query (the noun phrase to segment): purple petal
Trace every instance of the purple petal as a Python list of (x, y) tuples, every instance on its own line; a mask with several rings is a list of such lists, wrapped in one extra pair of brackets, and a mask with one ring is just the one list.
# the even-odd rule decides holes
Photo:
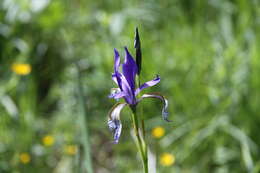
[(114, 143), (118, 143), (121, 133), (122, 127), (120, 120), (120, 113), (123, 108), (128, 104), (125, 103), (119, 103), (115, 105), (114, 105), (109, 113), (108, 122), (107, 121), (109, 129), (113, 132), (114, 139)]
[(117, 50), (115, 48), (114, 51), (114, 73), (112, 75), (112, 80), (118, 85), (119, 85), (118, 82), (118, 78), (117, 80), (116, 74), (119, 73), (120, 61), (120, 56)]
[(125, 57), (125, 61), (123, 65), (122, 66), (123, 74), (125, 77), (134, 95), (135, 85), (135, 78), (137, 71), (137, 66), (133, 58), (126, 47), (125, 48), (125, 53), (126, 53)]
[(111, 95), (110, 93), (109, 98), (113, 98), (117, 100), (120, 98), (124, 97), (126, 94), (119, 89), (121, 88), (112, 88), (111, 91)]
[(121, 93), (118, 93), (114, 95), (114, 99), (118, 99), (123, 97), (127, 95), (123, 92), (119, 92)]
[(117, 78), (115, 73), (112, 74), (112, 79), (116, 84), (117, 86), (118, 84)]
[(135, 94), (134, 96), (135, 84), (135, 76), (137, 71), (137, 67), (132, 57), (129, 53), (127, 49), (125, 47), (126, 53), (125, 61), (123, 69), (123, 74), (119, 72), (120, 62), (120, 57), (118, 52), (115, 48), (114, 51), (114, 55), (115, 53), (114, 60), (114, 72), (112, 75), (112, 80), (117, 84), (120, 89), (122, 93), (120, 94), (113, 94), (109, 96), (117, 99), (123, 97), (126, 101), (126, 102), (130, 104), (134, 104), (136, 103)]
[(135, 104), (136, 102), (135, 97), (130, 86), (129, 85), (129, 84), (126, 79), (125, 76), (124, 76), (120, 73), (118, 72), (114, 74), (115, 77), (119, 87), (120, 88), (122, 92), (124, 92), (125, 95), (124, 98), (128, 104)]
[(124, 76), (122, 74), (121, 78), (121, 82), (122, 90), (125, 94), (125, 95), (124, 97), (127, 103), (132, 105), (136, 103), (135, 99), (135, 95), (134, 95), (130, 86), (129, 85), (129, 84)]
[(114, 50), (114, 71), (115, 73), (119, 71), (120, 63), (120, 56), (117, 50), (115, 48)]
[(112, 78), (116, 83), (121, 90), (122, 91), (123, 91), (122, 84), (122, 79), (121, 79), (123, 75), (121, 73), (117, 72), (116, 72), (112, 74)]
[(153, 86), (160, 82), (160, 78), (158, 75), (156, 78), (150, 81), (146, 82), (140, 86), (140, 87), (136, 89), (135, 94), (136, 95), (138, 95), (140, 91), (141, 91), (146, 88)]

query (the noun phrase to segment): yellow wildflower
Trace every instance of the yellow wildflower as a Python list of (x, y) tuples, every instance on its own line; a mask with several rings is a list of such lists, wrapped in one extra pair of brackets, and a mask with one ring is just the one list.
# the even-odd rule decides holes
[(175, 156), (169, 153), (165, 153), (161, 155), (160, 158), (160, 164), (163, 166), (170, 166), (174, 164), (175, 162)]
[(26, 164), (30, 162), (31, 158), (31, 156), (27, 153), (23, 152), (25, 153), (21, 153), (19, 157), (20, 158), (20, 162), (24, 164)]
[(68, 145), (64, 147), (64, 150), (66, 154), (71, 155), (75, 155), (77, 151), (77, 146), (75, 145)]
[(31, 66), (28, 64), (24, 64), (16, 63), (12, 65), (12, 71), (19, 75), (26, 75), (30, 73), (31, 71)]
[(47, 135), (43, 137), (42, 140), (43, 144), (46, 146), (52, 146), (53, 145), (55, 140), (54, 141), (54, 137), (50, 135)]
[(152, 136), (155, 138), (162, 138), (160, 137), (164, 136), (165, 132), (165, 129), (163, 127), (159, 126), (155, 127), (152, 131)]

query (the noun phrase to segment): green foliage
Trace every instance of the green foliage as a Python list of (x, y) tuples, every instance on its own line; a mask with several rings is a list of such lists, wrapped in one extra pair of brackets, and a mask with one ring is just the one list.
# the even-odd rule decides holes
[[(122, 55), (124, 44), (134, 53), (133, 43), (135, 27), (138, 26), (142, 44), (143, 60), (141, 78), (143, 82), (153, 78), (158, 73), (162, 79), (160, 84), (147, 90), (161, 92), (168, 98), (171, 123), (166, 123), (161, 120), (159, 101), (142, 101), (146, 121), (147, 137), (152, 157), (156, 159), (157, 172), (214, 172), (218, 173), (259, 172), (260, 168), (259, 146), (260, 102), (260, 60), (259, 0), (238, 0), (234, 1), (222, 0), (199, 1), (185, 0), (141, 1), (135, 0), (125, 1), (39, 0), (2, 0), (0, 4), (0, 172), (65, 172), (77, 172), (82, 166), (83, 149), (81, 145), (80, 116), (77, 80), (77, 69), (75, 64), (79, 64), (87, 113), (93, 165), (95, 172), (140, 172), (141, 166), (130, 132), (132, 128), (130, 117), (130, 110), (126, 109), (122, 112), (123, 133), (119, 145), (113, 145), (111, 135), (106, 124), (108, 111), (115, 101), (107, 98), (110, 88), (114, 87), (111, 77), (113, 62), (113, 48), (118, 48)], [(14, 63), (30, 64), (32, 71), (27, 75), (18, 75), (11, 69)], [(175, 163), (167, 168), (159, 163), (161, 153), (172, 153), (175, 157)], [(159, 139), (153, 138), (150, 132), (154, 127), (159, 125), (165, 128), (167, 134)], [(54, 143), (49, 146), (42, 140), (49, 135), (54, 138)], [(21, 153), (29, 153), (30, 161), (26, 164), (21, 157)], [(65, 148), (72, 145), (77, 147), (77, 152), (70, 152)]]

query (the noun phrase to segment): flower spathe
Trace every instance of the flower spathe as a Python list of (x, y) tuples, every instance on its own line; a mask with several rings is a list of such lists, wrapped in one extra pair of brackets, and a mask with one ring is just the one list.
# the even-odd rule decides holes
[[(112, 80), (117, 84), (118, 88), (113, 88), (111, 93), (109, 97), (117, 100), (123, 97), (126, 103), (118, 103), (113, 107), (109, 113), (108, 120), (108, 124), (109, 128), (113, 131), (114, 137), (114, 143), (118, 143), (121, 133), (122, 127), (120, 120), (120, 113), (123, 108), (128, 105), (132, 108), (136, 106), (140, 101), (146, 98), (155, 98), (160, 99), (163, 103), (163, 107), (162, 114), (164, 120), (169, 121), (167, 117), (168, 117), (167, 106), (168, 108), (168, 101), (161, 94), (157, 93), (148, 93), (143, 95), (139, 98), (137, 98), (138, 94), (144, 89), (155, 85), (160, 82), (160, 77), (157, 75), (153, 80), (143, 83), (140, 87), (136, 88), (135, 80), (138, 70), (137, 64), (136, 63), (132, 56), (129, 52), (125, 46), (125, 56), (124, 63), (120, 65), (120, 56), (117, 50), (114, 48), (114, 71), (112, 75)], [(122, 72), (120, 72), (120, 67), (122, 68)]]

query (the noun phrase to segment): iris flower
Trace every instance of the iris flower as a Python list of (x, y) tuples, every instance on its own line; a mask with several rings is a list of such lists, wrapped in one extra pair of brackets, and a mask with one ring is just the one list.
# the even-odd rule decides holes
[[(108, 125), (110, 129), (113, 133), (114, 139), (114, 143), (118, 143), (121, 134), (122, 126), (120, 119), (120, 113), (123, 108), (127, 105), (134, 109), (138, 103), (142, 100), (146, 98), (155, 98), (160, 99), (163, 103), (162, 116), (164, 120), (168, 121), (168, 111), (167, 113), (168, 101), (159, 93), (150, 93), (144, 94), (138, 98), (139, 93), (146, 88), (153, 86), (160, 82), (160, 78), (158, 75), (152, 80), (144, 83), (137, 88), (136, 87), (135, 79), (138, 71), (138, 68), (136, 63), (132, 56), (129, 52), (125, 46), (125, 56), (124, 63), (120, 65), (120, 56), (117, 50), (114, 48), (114, 71), (112, 75), (112, 79), (116, 84), (119, 88), (113, 88), (111, 93), (109, 97), (118, 100), (122, 97), (126, 102), (115, 104), (110, 111), (108, 117)], [(120, 72), (120, 67), (122, 67), (122, 72)]]

